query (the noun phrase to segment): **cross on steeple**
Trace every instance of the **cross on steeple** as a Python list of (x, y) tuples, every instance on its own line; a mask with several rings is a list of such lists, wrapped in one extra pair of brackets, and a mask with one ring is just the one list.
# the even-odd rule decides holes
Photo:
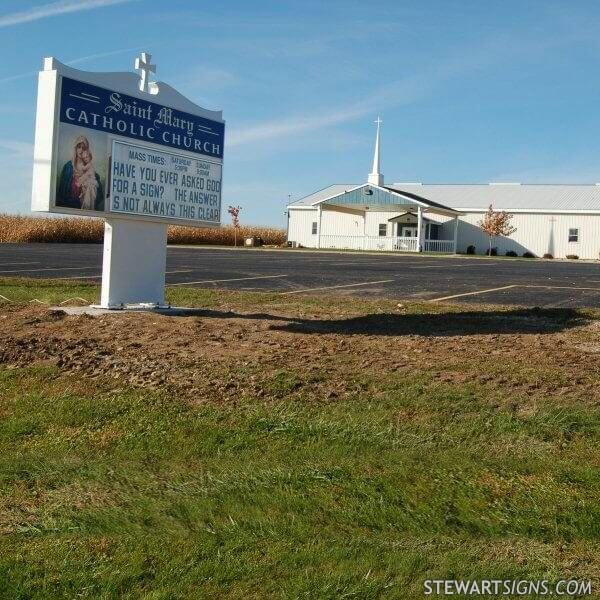
[(135, 59), (135, 69), (140, 71), (140, 76), (139, 89), (143, 92), (153, 93), (154, 84), (149, 81), (149, 73), (156, 73), (156, 65), (151, 64), (151, 54), (142, 51), (141, 56)]
[(373, 160), (372, 171), (368, 177), (368, 183), (375, 185), (382, 186), (383, 184), (383, 176), (380, 172), (380, 126), (383, 121), (378, 116), (376, 121), (377, 129), (375, 147)]

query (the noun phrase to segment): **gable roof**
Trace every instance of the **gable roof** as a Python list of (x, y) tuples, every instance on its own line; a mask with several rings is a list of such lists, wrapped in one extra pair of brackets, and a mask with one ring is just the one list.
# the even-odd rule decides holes
[[(384, 187), (434, 206), (449, 207), (458, 211), (485, 210), (491, 203), (496, 210), (573, 211), (590, 211), (600, 213), (600, 185), (590, 184), (435, 184), (393, 183)], [(361, 186), (361, 184), (334, 184), (289, 204), (291, 208), (303, 206), (307, 207), (326, 199)]]
[(341, 205), (370, 205), (374, 206), (393, 205), (412, 205), (416, 204), (425, 207), (434, 208), (449, 214), (456, 214), (453, 209), (413, 193), (368, 183), (356, 185), (350, 185), (338, 184), (330, 186), (294, 203), (289, 206), (309, 206), (314, 207), (327, 203)]
[(423, 203), (429, 206), (434, 207), (445, 209), (452, 209), (452, 207), (437, 202), (423, 196), (418, 195), (412, 192), (407, 191), (388, 186), (383, 186), (388, 190), (395, 192), (400, 192), (405, 196), (414, 200), (418, 202)]

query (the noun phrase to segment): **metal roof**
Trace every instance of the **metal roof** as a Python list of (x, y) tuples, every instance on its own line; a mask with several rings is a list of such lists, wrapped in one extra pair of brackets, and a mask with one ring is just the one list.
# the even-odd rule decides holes
[[(590, 211), (600, 213), (600, 185), (590, 184), (515, 184), (511, 183), (477, 184), (436, 184), (395, 183), (384, 186), (400, 192), (405, 192), (457, 210), (485, 210), (490, 204), (497, 210), (573, 211)], [(362, 184), (334, 184), (290, 204), (291, 207), (309, 206), (357, 187)]]
[(289, 206), (310, 206), (332, 197), (336, 196), (359, 186), (361, 184), (334, 184), (320, 190), (291, 203)]

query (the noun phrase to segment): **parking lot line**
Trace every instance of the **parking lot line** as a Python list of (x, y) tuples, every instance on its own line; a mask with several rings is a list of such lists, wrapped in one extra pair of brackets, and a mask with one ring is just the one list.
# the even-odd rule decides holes
[[(356, 266), (360, 266), (367, 265), (365, 266), (380, 265), (396, 265), (404, 267), (409, 267), (420, 263), (414, 262), (410, 262), (400, 261), (396, 260), (397, 261), (364, 261), (342, 262), (338, 261), (328, 262), (332, 266), (336, 266), (341, 265), (345, 266), (349, 265)], [(436, 266), (446, 266), (441, 264)]]
[(533, 285), (528, 284), (520, 287), (532, 288), (553, 289), (579, 290), (596, 291), (600, 292), (600, 287), (585, 287), (565, 286), (561, 286), (539, 285)]
[(417, 269), (424, 269), (444, 267), (445, 268), (451, 267), (452, 268), (478, 267), (483, 266), (493, 266), (499, 264), (498, 262), (487, 262), (484, 264), (441, 264), (431, 265), (412, 267), (410, 268)]
[(439, 302), (456, 298), (468, 296), (484, 294), (485, 293), (503, 290), (519, 287), (518, 285), (509, 285), (500, 287), (481, 290), (447, 296), (430, 300), (430, 302)]
[[(102, 278), (102, 275), (82, 275), (80, 276), (76, 276), (58, 277), (54, 279), (65, 280), (88, 279)], [(193, 272), (195, 269), (188, 269), (184, 270), (180, 270), (166, 271), (166, 274), (177, 273), (184, 273)]]
[(388, 283), (394, 281), (394, 279), (390, 279), (386, 280), (374, 281), (351, 284), (340, 285), (323, 287), (315, 288), (306, 288), (298, 290), (289, 291), (279, 293), (282, 295), (286, 295), (307, 292), (326, 290), (340, 288), (356, 287), (359, 286), (372, 285), (384, 283)]
[(208, 283), (215, 283), (235, 281), (255, 280), (260, 279), (265, 279), (280, 278), (287, 277), (287, 274), (281, 274), (279, 275), (263, 276), (259, 276), (238, 278), (224, 279), (210, 280), (206, 280), (190, 282), (174, 283), (168, 285), (175, 286), (192, 285)]
[(85, 279), (89, 279), (102, 278), (102, 275), (84, 275), (80, 276), (57, 277), (53, 279), (60, 280), (66, 280)]
[(92, 269), (96, 269), (99, 267), (74, 267), (70, 268), (62, 267), (60, 268), (52, 268), (32, 269), (10, 270), (1, 270), (0, 273), (10, 273), (31, 272), (54, 271), (82, 270)]

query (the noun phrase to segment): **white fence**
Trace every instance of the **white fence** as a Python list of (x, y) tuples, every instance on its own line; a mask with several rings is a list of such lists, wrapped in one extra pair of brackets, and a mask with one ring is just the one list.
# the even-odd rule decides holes
[[(413, 237), (369, 236), (320, 235), (320, 248), (327, 249), (375, 250), (388, 251), (418, 252), (418, 238)], [(423, 246), (423, 250), (427, 252), (454, 252), (454, 240), (424, 240)]]
[(454, 240), (424, 240), (423, 250), (426, 252), (430, 252), (451, 253), (455, 252)]
[(349, 249), (356, 250), (360, 250), (364, 249), (364, 237), (362, 236), (325, 235), (321, 235), (319, 239), (321, 248)]

